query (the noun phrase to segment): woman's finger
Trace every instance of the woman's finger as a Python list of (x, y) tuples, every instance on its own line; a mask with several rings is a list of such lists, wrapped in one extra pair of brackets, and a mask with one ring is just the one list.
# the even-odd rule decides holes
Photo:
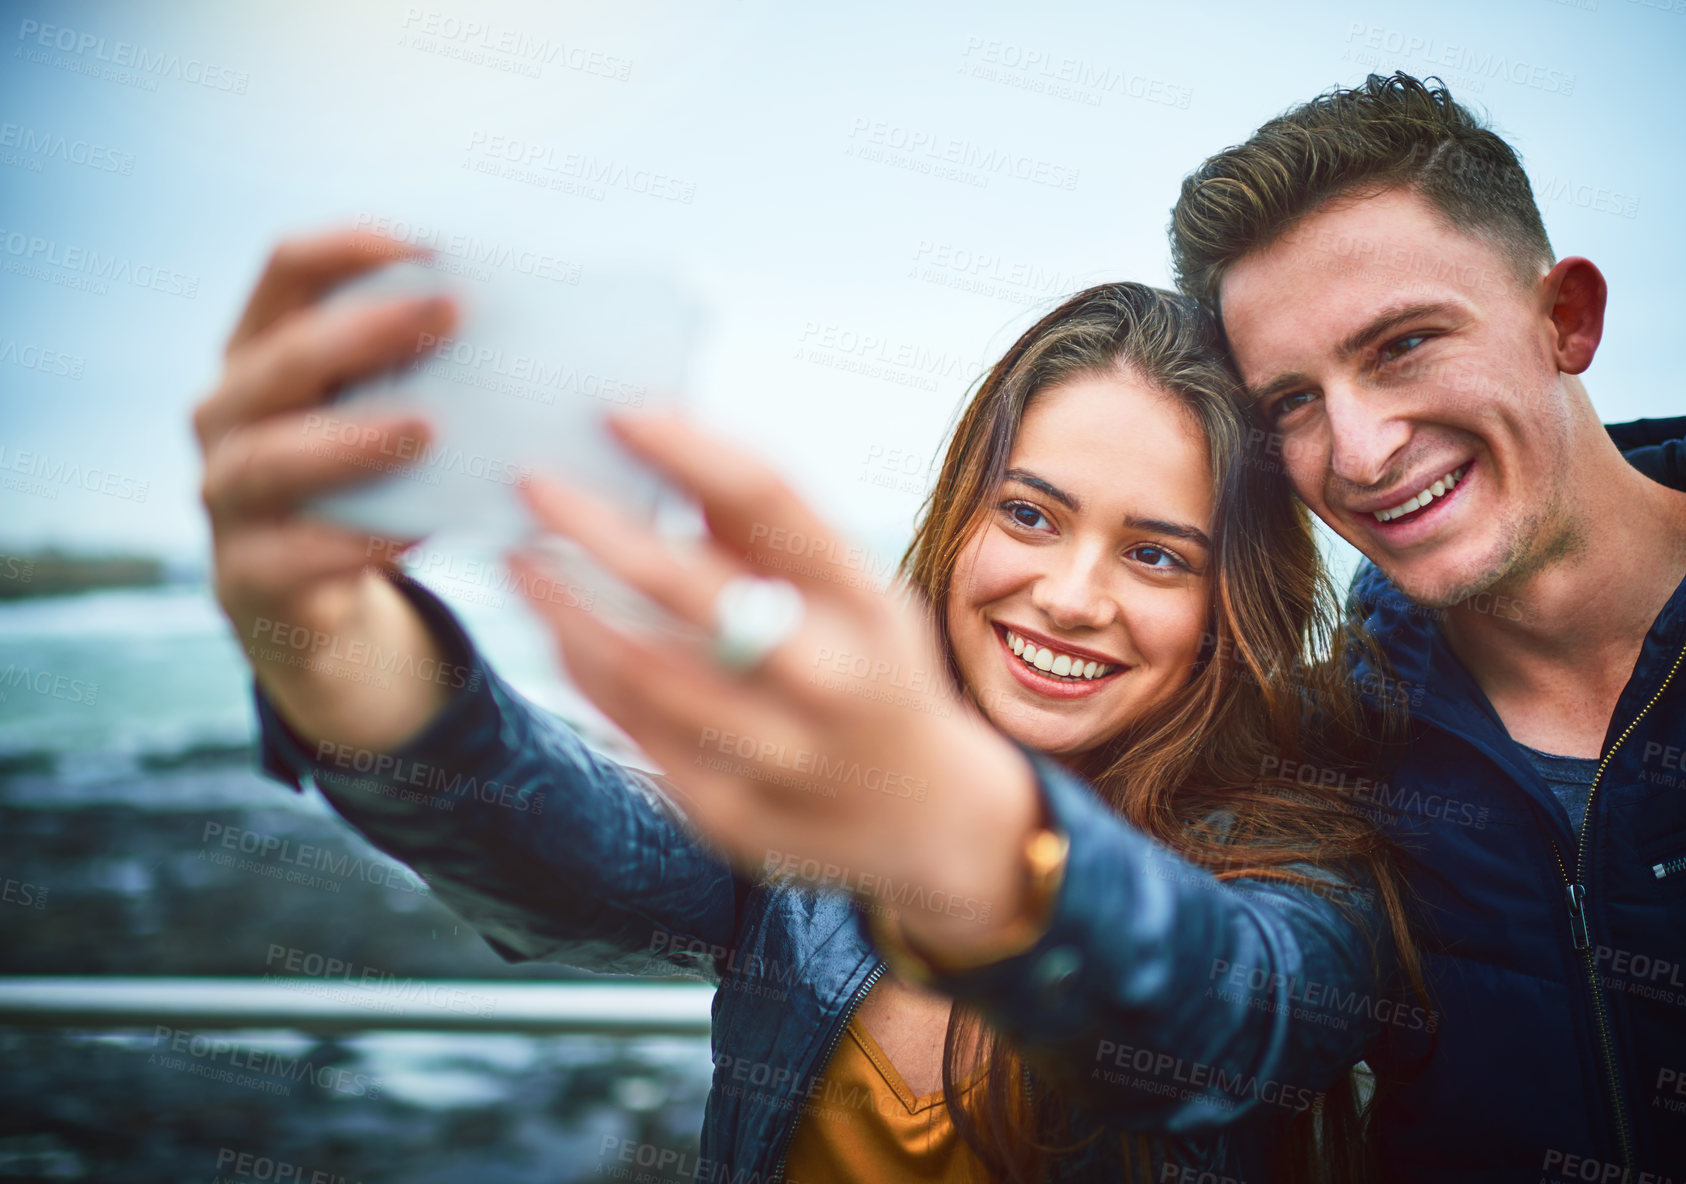
[(524, 556), (514, 555), (509, 560), (520, 587), (561, 644), (564, 662), (583, 692), (653, 756), (694, 758), (705, 745), (725, 734), (772, 737), (780, 710), (760, 692), (745, 684), (732, 682), (701, 661), (627, 635), (591, 613), (584, 605), (534, 595), (547, 577), (542, 567)]
[(742, 573), (744, 569), (707, 543), (679, 551), (674, 545), (605, 500), (583, 490), (535, 477), (526, 484), (523, 494), (539, 524), (580, 544), (606, 571), (685, 622), (712, 630), (714, 601), (724, 584)]
[(313, 496), (411, 469), (431, 437), (428, 423), (411, 415), (368, 420), (334, 419), (300, 413), (248, 424), (223, 438), (207, 456), (202, 496), (214, 523), (245, 516), (284, 513)]
[(315, 236), (283, 240), (275, 247), (228, 342), (226, 351), (231, 355), (245, 343), (265, 331), (285, 315), (315, 302), (329, 289), (354, 276), (390, 261), (431, 257), (432, 251), (367, 232), (338, 230)]
[[(332, 309), (311, 307), (290, 313), (273, 330), (230, 356), (220, 387), (195, 410), (195, 425), (203, 447), (209, 449), (229, 430), (279, 412), (318, 407), (337, 388), (357, 378), (406, 362), (450, 330), (457, 312), (450, 303), (427, 298), (402, 300)], [(330, 420), (337, 414), (332, 408), (320, 407), (320, 417)]]
[(406, 544), (325, 523), (297, 517), (282, 517), (271, 522), (249, 525), (225, 538), (218, 546), (218, 579), (238, 586), (263, 588), (269, 596), (284, 600), (294, 592), (333, 578), (354, 576), (370, 566), (397, 569)]
[(849, 543), (810, 508), (771, 467), (755, 455), (669, 414), (619, 414), (609, 417), (608, 425), (630, 450), (695, 497), (703, 507), (712, 535), (730, 552), (741, 555), (761, 574), (783, 576), (807, 590), (855, 601), (881, 590), (883, 580), (866, 548)]

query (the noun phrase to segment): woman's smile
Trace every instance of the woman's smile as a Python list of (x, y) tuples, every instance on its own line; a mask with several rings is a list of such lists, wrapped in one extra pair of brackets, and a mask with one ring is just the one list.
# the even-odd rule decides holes
[(1009, 669), (1022, 685), (1035, 692), (1054, 699), (1079, 699), (1098, 693), (1131, 668), (1127, 664), (1099, 660), (1092, 651), (1062, 644), (1056, 640), (996, 622), (995, 627)]

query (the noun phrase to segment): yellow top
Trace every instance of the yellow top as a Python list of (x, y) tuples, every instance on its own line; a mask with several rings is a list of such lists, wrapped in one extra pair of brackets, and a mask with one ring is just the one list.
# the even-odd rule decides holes
[[(867, 1182), (893, 1181), (915, 1184), (980, 1184), (987, 1180), (983, 1166), (958, 1135), (940, 1090), (917, 1099), (863, 1024), (854, 1016), (832, 1056), (818, 1088), (805, 1105), (786, 1155), (787, 1184), (861, 1184)], [(964, 1097), (979, 1081), (980, 1073), (962, 1088)]]

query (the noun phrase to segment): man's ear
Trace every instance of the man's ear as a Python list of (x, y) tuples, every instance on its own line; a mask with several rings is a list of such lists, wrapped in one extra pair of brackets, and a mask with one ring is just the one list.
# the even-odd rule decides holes
[(1540, 283), (1543, 303), (1555, 328), (1551, 341), (1559, 369), (1564, 373), (1579, 374), (1589, 368), (1601, 340), (1608, 287), (1600, 271), (1591, 261), (1581, 257), (1567, 257), (1558, 262)]

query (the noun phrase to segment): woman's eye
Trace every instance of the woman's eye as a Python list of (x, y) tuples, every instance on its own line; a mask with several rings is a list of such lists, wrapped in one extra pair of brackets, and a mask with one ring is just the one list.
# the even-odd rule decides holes
[(1154, 545), (1143, 544), (1130, 549), (1126, 554), (1133, 556), (1139, 561), (1153, 568), (1167, 570), (1187, 567), (1173, 552)]
[(1045, 516), (1036, 507), (1024, 502), (1009, 502), (1004, 504), (1003, 508), (1016, 523), (1031, 529), (1037, 529), (1048, 524)]

